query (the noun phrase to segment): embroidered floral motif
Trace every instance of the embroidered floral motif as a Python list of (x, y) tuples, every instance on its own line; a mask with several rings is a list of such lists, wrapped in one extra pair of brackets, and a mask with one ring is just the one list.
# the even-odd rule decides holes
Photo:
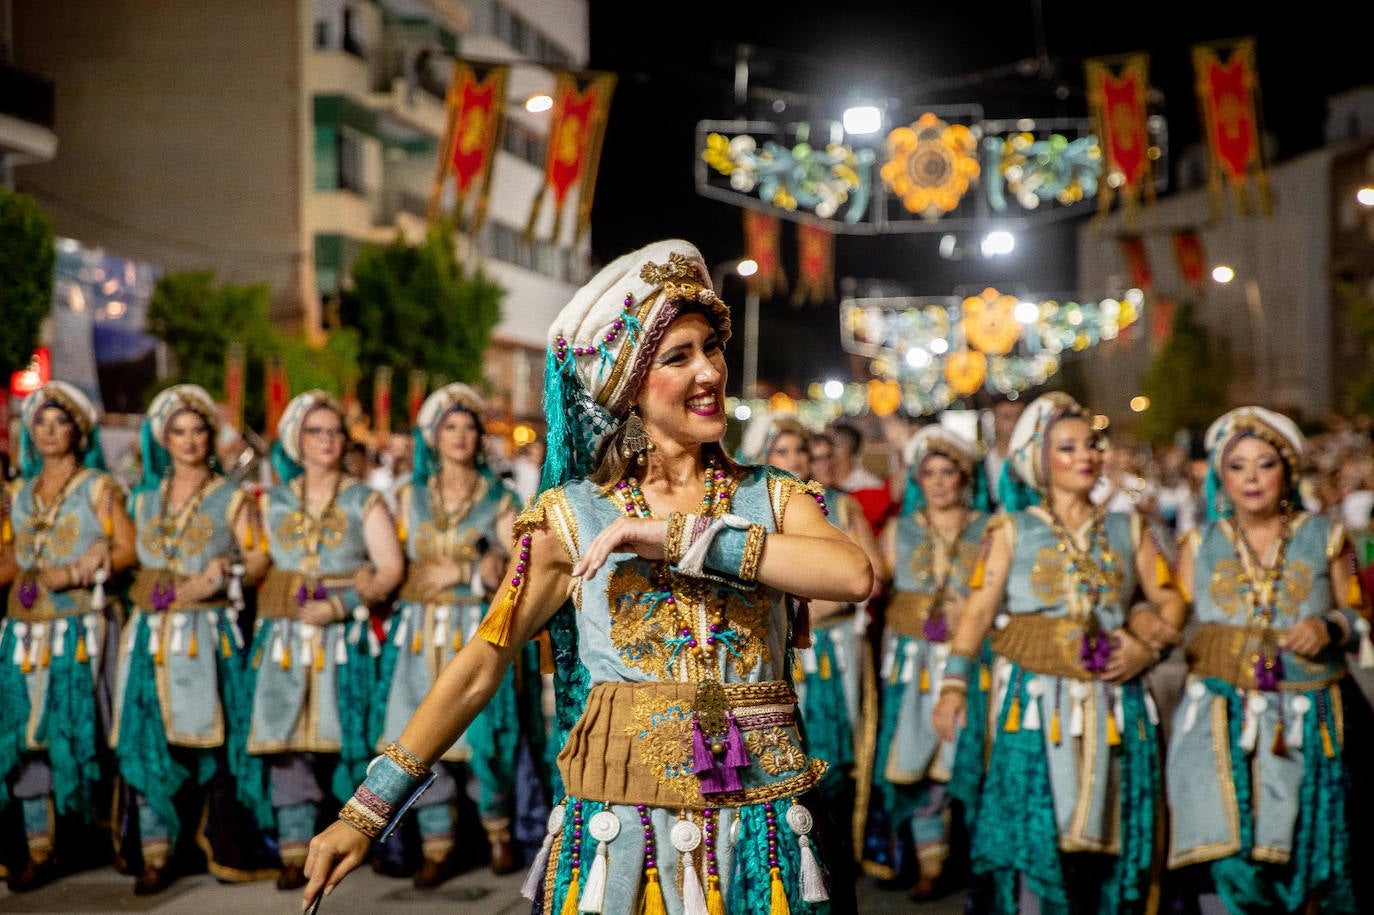
[[(1066, 592), (1075, 590), (1078, 583), (1070, 576), (1068, 556), (1053, 547), (1042, 547), (1037, 553), (1031, 569), (1031, 584), (1034, 595), (1047, 606), (1056, 606), (1062, 603)], [(1124, 572), (1116, 562), (1110, 570), (1103, 570), (1097, 602), (1098, 606), (1109, 606), (1119, 603), (1121, 589), (1124, 583)]]
[[(1241, 560), (1235, 557), (1218, 559), (1214, 564), (1209, 586), (1209, 594), (1214, 603), (1225, 615), (1243, 621), (1248, 620), (1252, 612), (1247, 592), (1249, 579)], [(1293, 559), (1286, 562), (1283, 575), (1283, 587), (1276, 590), (1275, 620), (1295, 619), (1300, 615), (1302, 606), (1311, 594), (1313, 577), (1311, 564), (1301, 560)]]
[(476, 544), (482, 533), (478, 528), (441, 528), (428, 520), (418, 525), (412, 536), (417, 561), (437, 561), (449, 558), (460, 563), (469, 563), (474, 561), (480, 556)]
[(745, 736), (745, 742), (750, 754), (757, 758), (760, 766), (764, 771), (772, 775), (778, 775), (789, 772), (799, 771), (807, 765), (808, 757), (793, 743), (785, 729), (774, 727), (763, 730), (748, 732)]
[(641, 761), (660, 784), (668, 787), (687, 801), (700, 801), (701, 795), (693, 765), (692, 744), (693, 709), (690, 704), (642, 691), (636, 695), (632, 715), (633, 724), (626, 729), (626, 733), (635, 739)]

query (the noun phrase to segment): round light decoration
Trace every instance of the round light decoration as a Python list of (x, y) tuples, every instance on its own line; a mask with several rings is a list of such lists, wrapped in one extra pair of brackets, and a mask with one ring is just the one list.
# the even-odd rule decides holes
[(962, 396), (972, 394), (982, 386), (987, 376), (987, 358), (983, 353), (976, 350), (963, 349), (950, 354), (945, 361), (945, 377), (953, 391)]
[(887, 139), (888, 160), (881, 167), (880, 174), (885, 183), (901, 200), (906, 210), (928, 219), (935, 219), (956, 209), (980, 173), (977, 136), (966, 125), (951, 125), (927, 111), (912, 125), (892, 130)]
[(965, 298), (962, 304), (962, 328), (969, 345), (987, 354), (1003, 355), (1009, 353), (1021, 336), (1024, 327), (1016, 317), (1016, 310), (1019, 300), (1016, 296), (1001, 294), (995, 289), (987, 288), (979, 295)]

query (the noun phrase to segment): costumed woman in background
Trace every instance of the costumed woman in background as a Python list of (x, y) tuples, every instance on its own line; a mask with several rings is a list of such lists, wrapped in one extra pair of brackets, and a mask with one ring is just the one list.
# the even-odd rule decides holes
[[(965, 717), (969, 681), (976, 676), (977, 656), (1004, 600), (1007, 615), (993, 632), (995, 729), (971, 840), (972, 871), (989, 876), (995, 886), (992, 903), (995, 912), (1128, 912), (1143, 909), (1149, 893), (1162, 788), (1156, 710), (1142, 676), (1161, 656), (1125, 628), (1138, 617), (1151, 617), (1161, 625), (1180, 612), (1181, 599), (1156, 564), (1158, 553), (1138, 513), (1099, 513), (1089, 495), (1102, 470), (1101, 442), (1085, 409), (1058, 391), (1034, 400), (1017, 421), (999, 490), (1009, 515), (990, 526), (983, 587), (971, 591), (952, 641), (933, 721), (940, 739), (952, 742)], [(1150, 605), (1130, 614), (1137, 586), (1142, 587)]]
[[(488, 597), (501, 583), (518, 506), (514, 495), (488, 470), (482, 448), (484, 404), (471, 386), (455, 383), (431, 393), (417, 413), (412, 478), (398, 493), (398, 521), (409, 565), (382, 654), (382, 688), (385, 692), (385, 721), (377, 750), (397, 739), (446, 663), (474, 636), (488, 605)], [(442, 763), (468, 762), (478, 787), (478, 811), (490, 845), (490, 867), (497, 874), (509, 873), (520, 866), (511, 837), (516, 803), (518, 751), (522, 735), (532, 744), (530, 759), (543, 763), (545, 726), (540, 702), (542, 689), (537, 644), (530, 643), (493, 698), (460, 739), (442, 754)], [(413, 879), (417, 887), (434, 887), (452, 875), (457, 783), (454, 767), (436, 765), (437, 781), (415, 805), (424, 861)], [(549, 810), (543, 784), (524, 786), (541, 795), (544, 818)]]
[(341, 470), (346, 436), (343, 407), (327, 393), (314, 389), (291, 399), (283, 413), (272, 458), (280, 483), (266, 493), (262, 510), (272, 565), (260, 589), (250, 665), (255, 674), (248, 753), (265, 756), (282, 866), (278, 888), (291, 889), (304, 885), (303, 867), (319, 808), (328, 791), (345, 798), (363, 774), (376, 737), (377, 722), (369, 710), (375, 693), (380, 642), (372, 625), (370, 606), (382, 603), (401, 581), (405, 563), (393, 520), (381, 495)]
[(1346, 652), (1369, 650), (1353, 551), (1342, 524), (1301, 510), (1295, 486), (1305, 441), (1287, 416), (1249, 405), (1227, 412), (1207, 429), (1209, 521), (1184, 535), (1178, 569), (1196, 624), (1188, 645), (1189, 676), (1173, 721), (1166, 770), (1171, 817), (1169, 867), (1201, 864), (1200, 912), (1207, 914), (1228, 912), (1356, 912), (1353, 890), (1345, 805), (1350, 773), (1344, 753), (1342, 682), (1349, 682)]
[[(888, 523), (880, 539), (885, 575), (892, 583), (885, 610), (880, 674), (882, 711), (874, 764), (875, 806), (882, 808), (869, 834), (864, 868), (880, 877), (895, 878), (914, 850), (916, 880), (910, 894), (914, 902), (937, 896), (950, 852), (951, 798), (964, 802), (964, 815), (972, 817), (983, 767), (985, 698), (979, 677), (968, 678), (968, 725), (951, 743), (940, 740), (930, 719), (940, 690), (952, 638), (969, 594), (989, 518), (982, 460), (974, 443), (938, 425), (928, 425), (915, 434), (910, 451), (910, 478), (900, 515)], [(980, 650), (976, 670), (981, 671), (990, 659)]]
[[(852, 823), (851, 834), (841, 843), (852, 858), (862, 831), (863, 818), (859, 813), (868, 800), (868, 766), (856, 771), (856, 759), (871, 758), (876, 738), (876, 689), (867, 633), (868, 618), (863, 604), (811, 600), (808, 607), (812, 644), (797, 646), (794, 676), (809, 753), (829, 766), (816, 790), (838, 823)], [(761, 437), (754, 435), (742, 455), (748, 463), (764, 463), (789, 472), (803, 482), (812, 479), (809, 432), (793, 416), (764, 416)], [(835, 490), (833, 503), (827, 490), (826, 506), (830, 522), (844, 531), (864, 550), (875, 570), (874, 581), (878, 584), (881, 561), (875, 537), (856, 500)]]
[(54, 380), (28, 395), (21, 408), (21, 479), (11, 487), (11, 524), (18, 575), (10, 590), (8, 612), (0, 638), (0, 806), (13, 797), (21, 806), (28, 858), (9, 868), (8, 885), (13, 892), (33, 889), (55, 877), (54, 833), (57, 816), (92, 823), (106, 796), (101, 743), (109, 716), (109, 682), (122, 614), (105, 592), (113, 593), (112, 576), (135, 563), (134, 528), (124, 508), (124, 492), (103, 467), (96, 409), (75, 386)]
[(178, 840), (199, 823), (200, 805), (188, 810), (182, 788), (218, 780), (206, 798), (209, 869), (226, 881), (254, 879), (265, 862), (254, 859), (232, 805), (234, 777), (242, 773), (251, 697), (243, 692), (244, 642), (239, 620), (244, 587), (258, 582), (269, 562), (251, 494), (225, 478), (212, 447), (220, 424), (217, 406), (204, 388), (183, 383), (160, 392), (150, 404), (141, 428), (142, 481), (131, 500), (139, 564), (129, 595), (132, 610), (121, 645), (116, 682), (111, 746), (115, 749), (119, 773), (131, 796), (127, 829), (116, 840), (137, 845), (137, 853), (126, 846), (120, 856), (127, 862), (142, 862), (134, 893), (157, 893), (173, 881)]
[(342, 879), (496, 690), (526, 642), (550, 622), (557, 671), (559, 767), (566, 795), (550, 816), (546, 858), (538, 859), (524, 888), (540, 912), (814, 912), (832, 893), (852, 892), (852, 880), (826, 885), (816, 852), (812, 815), (797, 799), (821, 777), (825, 763), (810, 758), (799, 734), (790, 668), (793, 595), (852, 602), (868, 596), (872, 572), (863, 552), (824, 518), (818, 490), (768, 468), (736, 466), (719, 445), (726, 430), (724, 342), (730, 332), (728, 310), (710, 288), (707, 269), (692, 244), (674, 240), (654, 244), (611, 262), (574, 296), (550, 328), (545, 394), (550, 433), (541, 496), (516, 522), (516, 554), (477, 637), (446, 667), (397, 742), (388, 746), (336, 823), (312, 842), (306, 900)]

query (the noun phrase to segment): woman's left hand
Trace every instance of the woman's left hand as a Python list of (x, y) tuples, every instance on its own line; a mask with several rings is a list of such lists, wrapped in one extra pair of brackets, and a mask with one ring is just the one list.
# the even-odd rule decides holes
[(103, 570), (108, 577), (111, 566), (110, 551), (106, 542), (102, 540), (95, 543), (73, 564), (80, 584), (85, 587), (91, 586), (94, 582), (96, 570)]
[(646, 559), (655, 560), (662, 559), (664, 555), (663, 545), (667, 534), (667, 520), (622, 517), (615, 520), (590, 543), (572, 570), (573, 577), (590, 578), (605, 563), (610, 554), (617, 552), (632, 552)]
[(1330, 645), (1330, 635), (1325, 620), (1319, 617), (1308, 617), (1298, 622), (1288, 630), (1287, 634), (1279, 643), (1280, 648), (1310, 659), (1322, 654)]
[(1153, 650), (1124, 629), (1115, 629), (1108, 634), (1113, 646), (1101, 678), (1108, 683), (1119, 684), (1127, 682), (1145, 671), (1157, 661), (1157, 655)]

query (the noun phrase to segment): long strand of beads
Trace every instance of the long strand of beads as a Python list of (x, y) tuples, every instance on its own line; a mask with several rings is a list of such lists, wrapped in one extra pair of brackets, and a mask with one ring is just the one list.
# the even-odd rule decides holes
[(720, 887), (719, 867), (716, 848), (717, 828), (719, 811), (709, 809), (703, 812), (705, 857), (707, 881), (707, 905), (708, 915), (724, 915), (723, 897)]
[(579, 884), (583, 834), (584, 830), (581, 799), (576, 799), (572, 801), (573, 815), (573, 824), (570, 863), (570, 881), (561, 910), (560, 915), (577, 915), (580, 892)]
[(636, 810), (639, 816), (644, 835), (644, 870), (646, 881), (642, 911), (651, 915), (664, 912), (665, 908), (657, 863), (657, 853), (651, 814), (646, 804), (636, 804)]
[(789, 912), (786, 900), (786, 893), (782, 881), (777, 835), (778, 831), (775, 811), (771, 802), (765, 802), (764, 806), (767, 829), (767, 854), (770, 879), (770, 912)]

